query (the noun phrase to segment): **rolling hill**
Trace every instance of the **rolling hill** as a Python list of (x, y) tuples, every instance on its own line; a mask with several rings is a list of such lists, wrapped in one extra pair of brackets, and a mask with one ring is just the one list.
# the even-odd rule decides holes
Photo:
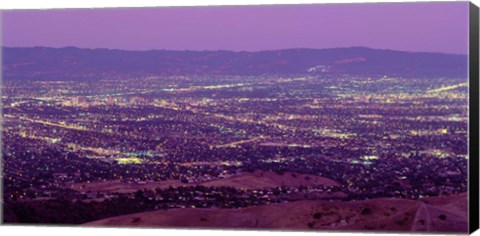
[(321, 49), (291, 49), (253, 52), (213, 51), (178, 51), (162, 50), (140, 51), (129, 51), (106, 49), (84, 49), (72, 47), (58, 48), (37, 47), (27, 48), (15, 48), (3, 47), (3, 73), (5, 81), (32, 80), (84, 80), (132, 78), (144, 76), (218, 75), (236, 75), (253, 76), (266, 75), (345, 74), (365, 76), (378, 75), (413, 77), (467, 77), (467, 55), (462, 55), (435, 53), (407, 52), (360, 47)]
[(301, 201), (270, 205), (257, 206), (239, 209), (224, 209), (214, 208), (196, 209), (192, 208), (161, 210), (108, 218), (84, 224), (85, 226), (166, 227), (222, 228), (297, 230), (324, 230), (363, 231), (367, 230), (384, 231), (417, 231), (440, 232), (467, 232), (468, 226), (467, 210), (460, 210), (467, 204), (467, 194), (460, 194), (455, 196), (426, 198), (421, 200), (393, 199), (388, 198), (359, 201), (354, 202), (328, 201), (317, 200), (313, 201)]

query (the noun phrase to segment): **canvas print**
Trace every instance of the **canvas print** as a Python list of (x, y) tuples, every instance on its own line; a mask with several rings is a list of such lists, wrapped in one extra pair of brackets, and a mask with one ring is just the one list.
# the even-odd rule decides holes
[(325, 4), (39, 10), (6, 10), (2, 12), (2, 204), (3, 224), (95, 226), (325, 231), (430, 232), (466, 233), (468, 229), (468, 9), (468, 2), (421, 2), (415, 3)]

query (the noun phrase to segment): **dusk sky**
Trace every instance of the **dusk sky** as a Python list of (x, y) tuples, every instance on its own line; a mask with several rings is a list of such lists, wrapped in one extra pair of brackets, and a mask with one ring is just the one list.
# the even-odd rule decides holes
[(383, 49), (468, 54), (468, 2), (431, 3), (381, 3), (359, 4), (333, 4), (266, 6), (208, 7), (131, 8), (80, 10), (20, 10), (3, 12), (2, 45), (10, 47), (23, 47), (40, 46), (57, 47), (74, 46), (84, 48), (108, 48), (134, 50), (165, 49), (176, 50), (217, 50), (254, 51), (293, 48), (324, 48), (362, 46)]

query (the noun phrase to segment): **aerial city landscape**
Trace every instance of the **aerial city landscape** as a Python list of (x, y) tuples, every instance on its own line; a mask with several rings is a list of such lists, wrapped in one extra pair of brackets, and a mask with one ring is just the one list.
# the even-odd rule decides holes
[[(120, 226), (319, 230), (343, 230), (467, 232), (468, 99), (467, 54), (461, 50), (425, 52), (430, 50), (384, 49), (360, 46), (337, 47), (330, 45), (313, 47), (294, 47), (287, 44), (279, 49), (267, 48), (263, 50), (178, 48), (147, 50), (135, 48), (110, 49), (85, 45), (72, 46), (36, 43), (14, 44), (14, 25), (24, 18), (42, 19), (46, 13), (26, 12), (4, 13), (4, 27), (2, 103), (3, 223), (102, 226)], [(449, 3), (461, 13), (468, 5), (461, 3)], [(97, 11), (89, 10), (62, 17), (75, 17)], [(431, 3), (432, 7), (443, 7), (446, 3)], [(61, 11), (49, 13), (60, 18)]]

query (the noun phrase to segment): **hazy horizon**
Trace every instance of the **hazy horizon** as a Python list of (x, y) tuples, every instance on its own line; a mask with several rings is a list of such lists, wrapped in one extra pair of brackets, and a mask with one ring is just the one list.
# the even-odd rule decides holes
[(468, 51), (467, 54), (457, 53), (440, 52), (428, 51), (415, 51), (401, 50), (386, 48), (378, 48), (363, 46), (348, 46), (342, 47), (320, 48), (280, 48), (276, 49), (256, 50), (244, 50), (214, 49), (208, 50), (172, 49), (157, 48), (155, 49), (141, 49), (137, 50), (133, 49), (109, 48), (99, 47), (93, 48), (73, 46), (69, 46), (55, 47), (39, 45), (32, 46), (0, 46), (6, 48), (40, 48), (59, 49), (72, 48), (88, 50), (107, 50), (131, 52), (141, 52), (158, 51), (162, 51), (195, 52), (230, 52), (239, 53), (244, 52), (251, 53), (275, 51), (290, 50), (321, 50), (342, 49), (363, 48), (373, 50), (381, 50), (402, 52), (413, 53), (429, 53), (438, 54), (455, 55), (468, 56)]
[(103, 48), (133, 51), (162, 50), (219, 51), (245, 51), (249, 52), (304, 48), (314, 49), (364, 47), (399, 51), (459, 54), (468, 55), (468, 2), (431, 2), (427, 3), (386, 3), (340, 4), (270, 5), (244, 6), (196, 7), (120, 8), (98, 9), (28, 10), (2, 11), (3, 37), (2, 47), (32, 47), (39, 46), (59, 48), (71, 46), (81, 48)]

